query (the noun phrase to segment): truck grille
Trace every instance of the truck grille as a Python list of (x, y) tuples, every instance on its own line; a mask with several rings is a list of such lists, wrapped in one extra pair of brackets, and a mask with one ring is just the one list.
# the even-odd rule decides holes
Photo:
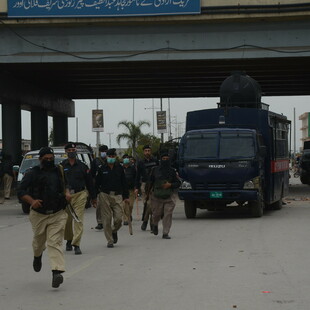
[(196, 183), (195, 185), (195, 189), (198, 190), (216, 190), (227, 189), (236, 190), (240, 189), (240, 184), (238, 183)]

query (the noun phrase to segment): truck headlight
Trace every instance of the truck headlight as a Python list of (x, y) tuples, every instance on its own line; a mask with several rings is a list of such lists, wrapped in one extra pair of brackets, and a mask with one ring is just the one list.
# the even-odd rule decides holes
[(243, 188), (244, 189), (259, 189), (260, 187), (260, 177), (256, 177), (250, 180), (245, 182)]
[(191, 184), (189, 182), (185, 181), (183, 181), (180, 187), (180, 189), (187, 190), (191, 190), (192, 188)]

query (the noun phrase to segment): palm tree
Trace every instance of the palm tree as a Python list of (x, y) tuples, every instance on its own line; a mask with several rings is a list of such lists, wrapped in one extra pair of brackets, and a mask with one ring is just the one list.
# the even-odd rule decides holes
[(123, 133), (118, 135), (116, 138), (117, 143), (119, 144), (122, 139), (128, 140), (127, 141), (128, 146), (132, 149), (132, 154), (135, 158), (136, 154), (136, 151), (137, 143), (140, 138), (142, 134), (141, 129), (144, 125), (146, 125), (150, 127), (150, 122), (146, 121), (139, 121), (136, 126), (133, 122), (127, 121), (122, 121), (118, 123), (118, 127), (123, 126), (124, 126), (127, 131), (127, 133)]

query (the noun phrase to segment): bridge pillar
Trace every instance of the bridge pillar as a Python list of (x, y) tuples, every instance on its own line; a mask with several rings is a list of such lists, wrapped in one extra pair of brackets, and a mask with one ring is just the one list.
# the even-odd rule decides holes
[(34, 150), (42, 148), (40, 147), (48, 146), (48, 118), (47, 111), (45, 110), (32, 110), (31, 113), (31, 149)]
[(4, 153), (12, 156), (13, 163), (19, 164), (22, 158), (21, 143), (21, 110), (20, 103), (15, 101), (4, 99), (1, 101), (2, 105), (2, 131), (3, 151)]
[(55, 115), (57, 116), (53, 116), (53, 126), (54, 142), (54, 146), (57, 146), (66, 144), (68, 141), (68, 118), (65, 116)]

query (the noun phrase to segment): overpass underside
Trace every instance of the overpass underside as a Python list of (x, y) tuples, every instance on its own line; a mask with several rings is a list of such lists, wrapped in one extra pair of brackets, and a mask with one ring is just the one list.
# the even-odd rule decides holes
[[(62, 134), (66, 127), (66, 118), (74, 115), (74, 104), (71, 99), (191, 97), (218, 97), (221, 82), (233, 71), (245, 71), (260, 83), (264, 96), (310, 95), (310, 12), (306, 9), (300, 14), (274, 14), (270, 17), (264, 15), (251, 13), (233, 18), (215, 18), (206, 13), (197, 16), (90, 19), (44, 19), (0, 20), (0, 103), (13, 111), (3, 113), (7, 115), (17, 115), (20, 108), (30, 110), (35, 124), (40, 124), (40, 119), (44, 118), (43, 124), (33, 127), (33, 140), (37, 141), (34, 146), (38, 146), (47, 142), (47, 130), (42, 131), (39, 137), (34, 133), (39, 131), (40, 126), (47, 127), (47, 115), (52, 115), (56, 120), (56, 136), (59, 142), (67, 138), (67, 133)], [(16, 151), (17, 145), (6, 148)], [(3, 132), (9, 132), (7, 127)]]

